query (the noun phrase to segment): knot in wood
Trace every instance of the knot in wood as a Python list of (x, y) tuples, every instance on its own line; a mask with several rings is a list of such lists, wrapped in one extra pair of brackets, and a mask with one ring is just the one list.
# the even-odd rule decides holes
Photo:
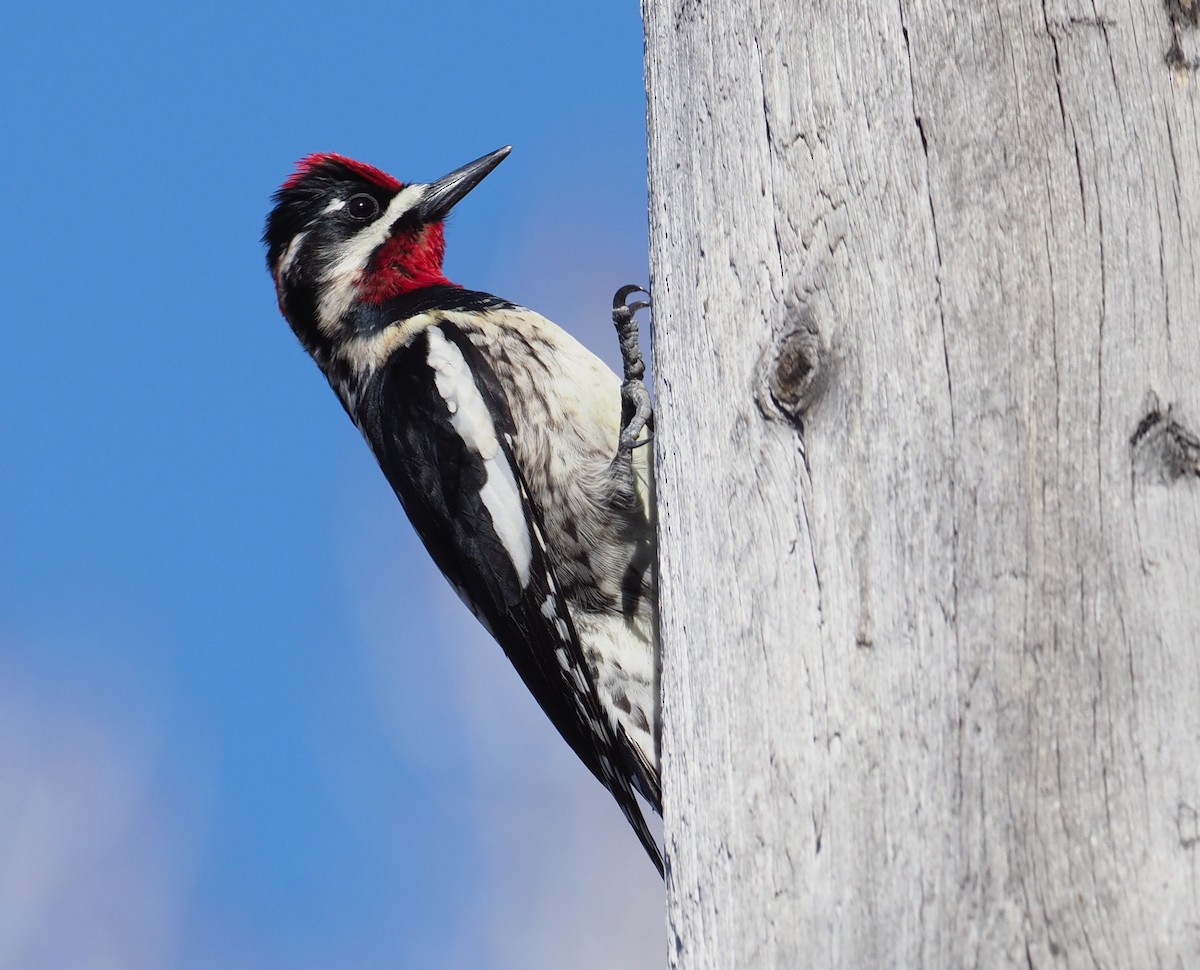
[(810, 310), (801, 307), (788, 321), (786, 326), (778, 330), (771, 346), (765, 350), (760, 365), (758, 404), (765, 416), (798, 423), (816, 400), (824, 384), (825, 352)]
[(785, 334), (778, 342), (775, 349), (774, 363), (769, 378), (771, 393), (778, 406), (796, 417), (808, 392), (820, 371), (820, 349), (815, 335), (805, 330), (797, 330)]
[(1130, 439), (1133, 469), (1136, 478), (1162, 484), (1170, 484), (1182, 478), (1200, 478), (1200, 439), (1179, 421), (1172, 407), (1162, 408), (1156, 395), (1152, 390), (1147, 396), (1144, 416), (1138, 424)]

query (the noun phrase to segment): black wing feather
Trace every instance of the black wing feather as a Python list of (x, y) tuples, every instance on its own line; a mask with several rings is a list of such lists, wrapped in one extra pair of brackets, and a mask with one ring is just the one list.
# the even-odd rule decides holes
[[(398, 350), (370, 384), (359, 408), (359, 419), (384, 472), (435, 563), (501, 645), (524, 683), (556, 728), (586, 766), (614, 796), (661, 875), (664, 863), (627, 777), (619, 771), (616, 728), (603, 711), (574, 626), (545, 550), (541, 513), (531, 498), (510, 444), (517, 433), (508, 402), (489, 364), (460, 329), (445, 321), (438, 328), (463, 354), (493, 419), (499, 442), (519, 489), (524, 512), (533, 538), (529, 579), (524, 588), (480, 494), (488, 473), (481, 457), (468, 448), (453, 426), (447, 404), (437, 389), (428, 358), (428, 331), (418, 334), (409, 345)], [(542, 609), (548, 601), (553, 607), (549, 615)]]

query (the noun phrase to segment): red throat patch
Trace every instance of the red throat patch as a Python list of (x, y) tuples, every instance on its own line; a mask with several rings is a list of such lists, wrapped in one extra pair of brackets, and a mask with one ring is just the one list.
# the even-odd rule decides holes
[(389, 191), (396, 191), (403, 187), (402, 183), (376, 167), (349, 158), (336, 153), (313, 153), (297, 162), (296, 170), (283, 185), (284, 189), (293, 187), (309, 173), (329, 163), (340, 164), (362, 178)]
[(380, 247), (359, 282), (360, 294), (365, 301), (377, 303), (430, 286), (439, 285), (454, 285), (443, 275), (442, 268), (445, 247), (443, 222), (436, 222), (423, 226), (399, 229)]

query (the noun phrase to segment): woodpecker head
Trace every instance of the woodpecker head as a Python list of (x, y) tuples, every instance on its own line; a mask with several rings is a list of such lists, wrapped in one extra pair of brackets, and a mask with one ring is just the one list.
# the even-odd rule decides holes
[(508, 145), (458, 169), (430, 184), (403, 184), (377, 168), (334, 154), (313, 154), (300, 161), (295, 172), (276, 193), (263, 237), (281, 311), (310, 352), (348, 337), (379, 316), (368, 311), (390, 299), (429, 286), (450, 284), (441, 271), (444, 253), (443, 220), (453, 207), (510, 153)]

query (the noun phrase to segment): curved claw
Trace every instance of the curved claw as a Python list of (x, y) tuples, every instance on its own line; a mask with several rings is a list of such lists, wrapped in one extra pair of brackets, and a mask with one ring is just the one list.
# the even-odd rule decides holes
[[(623, 308), (628, 297), (634, 293), (644, 293), (649, 296), (649, 292), (637, 284), (630, 284), (620, 288), (614, 296), (613, 303), (613, 310), (618, 310)], [(649, 304), (641, 304), (644, 306)]]
[(648, 301), (636, 301), (625, 306), (625, 309), (631, 314), (635, 314), (641, 310), (651, 306), (651, 302), (647, 300)]

